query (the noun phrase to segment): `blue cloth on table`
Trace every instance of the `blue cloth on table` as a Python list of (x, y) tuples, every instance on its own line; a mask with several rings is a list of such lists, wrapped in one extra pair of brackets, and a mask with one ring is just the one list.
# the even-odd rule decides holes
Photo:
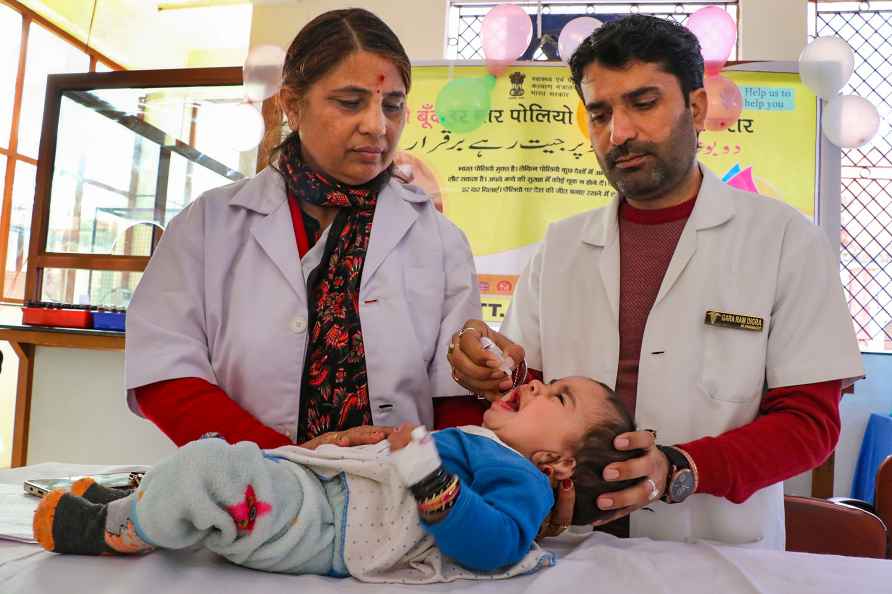
[(852, 485), (852, 498), (861, 499), (872, 504), (874, 500), (876, 475), (879, 467), (886, 457), (892, 455), (892, 416), (877, 414), (873, 413), (870, 417), (864, 436)]

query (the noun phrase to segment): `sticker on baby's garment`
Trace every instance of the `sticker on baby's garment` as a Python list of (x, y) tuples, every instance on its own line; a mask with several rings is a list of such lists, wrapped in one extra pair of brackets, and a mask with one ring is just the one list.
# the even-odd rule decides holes
[(759, 332), (763, 331), (764, 325), (763, 318), (746, 315), (707, 310), (705, 314), (705, 324), (715, 326), (746, 330)]

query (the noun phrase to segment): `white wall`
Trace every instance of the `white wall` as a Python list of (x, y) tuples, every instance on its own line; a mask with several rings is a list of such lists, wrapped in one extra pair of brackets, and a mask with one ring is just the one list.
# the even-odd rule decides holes
[(796, 60), (807, 41), (807, 0), (739, 0), (739, 60)]
[(38, 347), (36, 351), (28, 449), (28, 463), (65, 462), (109, 465), (154, 464), (174, 450), (174, 445), (155, 426), (131, 413), (127, 407), (123, 390), (124, 364), (123, 352), (60, 348)]
[(375, 13), (394, 30), (412, 60), (442, 59), (445, 43), (447, 0), (365, 0), (361, 2), (341, 2), (325, 0), (305, 0), (298, 2), (291, 0), (264, 0), (255, 2), (251, 33), (251, 47), (263, 44), (276, 44), (286, 48), (302, 26), (318, 15), (328, 10), (352, 7), (362, 7)]

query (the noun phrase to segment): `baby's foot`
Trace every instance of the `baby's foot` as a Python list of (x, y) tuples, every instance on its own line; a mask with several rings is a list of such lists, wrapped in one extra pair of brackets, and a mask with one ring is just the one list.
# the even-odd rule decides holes
[(98, 483), (91, 477), (84, 477), (73, 483), (70, 488), (70, 493), (76, 496), (82, 497), (92, 503), (106, 504), (110, 502), (127, 496), (128, 492), (118, 489), (106, 487)]
[(36, 510), (33, 522), (34, 537), (46, 550), (61, 553), (96, 555), (111, 553), (140, 553), (153, 549), (140, 538), (128, 516), (130, 499), (117, 499), (107, 504), (93, 503), (86, 499), (61, 490), (55, 490), (44, 497)]

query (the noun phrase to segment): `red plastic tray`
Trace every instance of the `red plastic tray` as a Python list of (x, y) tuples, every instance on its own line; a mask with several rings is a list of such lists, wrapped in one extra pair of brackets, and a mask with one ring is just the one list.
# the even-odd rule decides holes
[(64, 327), (79, 328), (83, 328), (87, 329), (92, 328), (91, 312), (87, 310), (59, 309), (45, 308), (23, 307), (23, 323), (33, 325)]

